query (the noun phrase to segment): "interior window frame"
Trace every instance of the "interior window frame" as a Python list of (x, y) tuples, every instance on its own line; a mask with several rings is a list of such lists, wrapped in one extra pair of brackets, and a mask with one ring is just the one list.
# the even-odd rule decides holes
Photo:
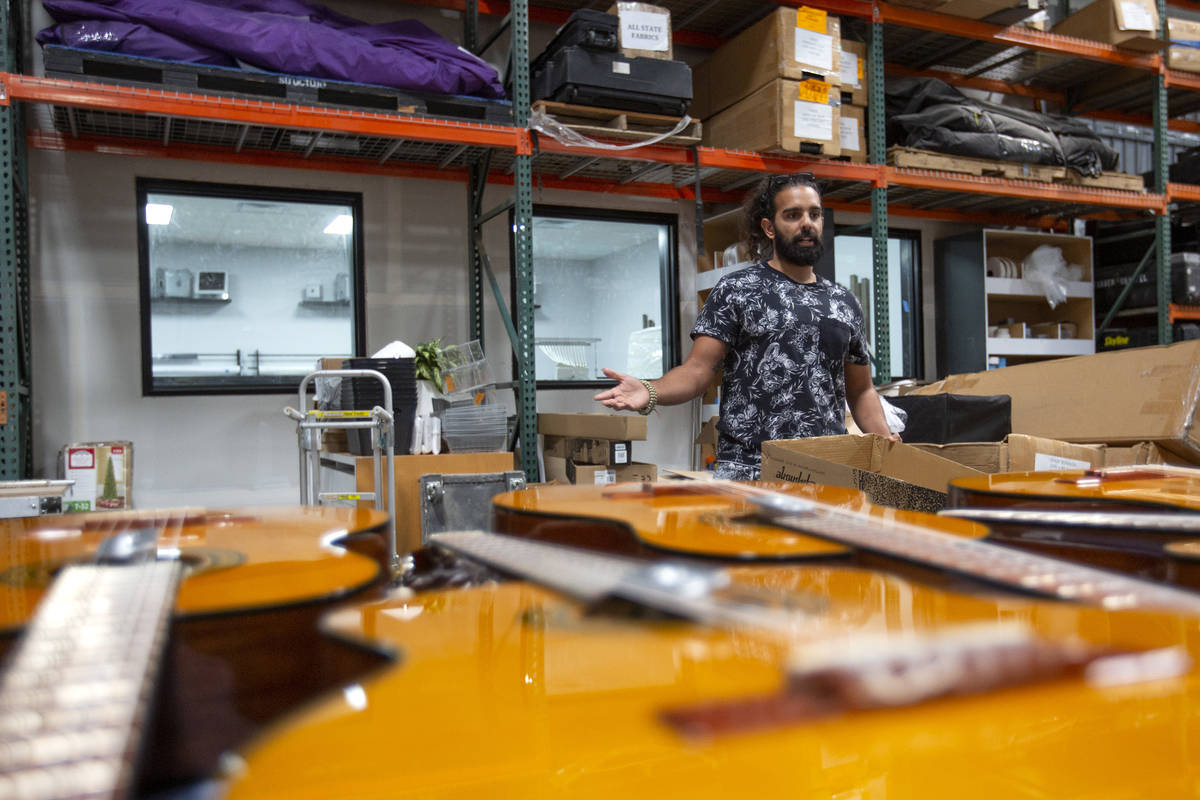
[[(259, 376), (234, 383), (225, 383), (216, 375), (209, 384), (201, 382), (206, 376), (197, 376), (198, 382), (175, 385), (156, 383), (153, 371), (153, 355), (151, 323), (152, 284), (149, 232), (145, 211), (148, 195), (167, 194), (246, 201), (298, 203), (348, 206), (353, 220), (350, 274), (351, 278), (351, 296), (350, 300), (352, 356), (361, 356), (366, 350), (365, 265), (363, 227), (363, 201), (361, 193), (353, 192), (217, 183), (138, 177), (136, 181), (140, 332), (142, 397), (209, 395), (295, 394), (303, 375)], [(315, 355), (313, 370), (317, 369)]]
[[(664, 349), (664, 373), (681, 363), (681, 353), (678, 279), (679, 271), (679, 218), (677, 214), (560, 205), (538, 204), (533, 207), (533, 219), (540, 217), (663, 225), (667, 231), (667, 242), (659, 252), (668, 256), (666, 267), (660, 266), (659, 284), (661, 325), (668, 334)], [(582, 380), (537, 379), (535, 386), (537, 391), (567, 389), (599, 389), (612, 386), (614, 382), (605, 378)], [(517, 291), (515, 270), (510, 270), (510, 308), (516, 308)], [(518, 374), (516, 354), (513, 353), (513, 375)], [(510, 265), (516, 262), (510, 239)], [(623, 372), (624, 365), (614, 365), (613, 368)], [(510, 228), (515, 221), (510, 210)]]

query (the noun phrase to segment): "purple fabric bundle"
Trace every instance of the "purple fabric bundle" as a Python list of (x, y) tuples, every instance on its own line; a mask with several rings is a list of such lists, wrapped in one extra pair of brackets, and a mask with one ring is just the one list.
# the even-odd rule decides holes
[(242, 64), (282, 73), (380, 85), (425, 92), (504, 98), (497, 72), (483, 61), (413, 19), (372, 25), (300, 0), (86, 0), (43, 0), (44, 7), (59, 24), (38, 32), (38, 42), (196, 63), (235, 66)]

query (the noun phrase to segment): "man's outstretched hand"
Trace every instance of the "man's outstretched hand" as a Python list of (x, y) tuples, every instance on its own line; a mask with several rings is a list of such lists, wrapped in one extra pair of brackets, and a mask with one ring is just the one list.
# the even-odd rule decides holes
[(619, 411), (637, 411), (646, 407), (650, 400), (649, 393), (640, 380), (632, 376), (623, 374), (604, 367), (603, 372), (607, 377), (619, 381), (615, 387), (601, 392), (594, 396), (594, 400), (598, 401), (608, 408)]

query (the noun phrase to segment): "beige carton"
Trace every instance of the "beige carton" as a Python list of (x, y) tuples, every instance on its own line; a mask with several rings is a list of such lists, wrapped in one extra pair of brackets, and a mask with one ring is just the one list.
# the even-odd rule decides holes
[(1159, 51), (1168, 45), (1156, 37), (1160, 24), (1156, 3), (1152, 0), (1095, 0), (1053, 26), (1052, 33), (1101, 42), (1129, 49), (1147, 52)]
[(618, 44), (621, 55), (630, 58), (644, 57), (665, 60), (674, 60), (671, 15), (666, 7), (638, 2), (616, 2), (606, 12), (619, 17), (618, 32)]
[(772, 81), (757, 91), (711, 118), (703, 127), (704, 144), (715, 147), (763, 152), (807, 153), (834, 156), (840, 155), (840, 93), (835, 85), (818, 80), (795, 81), (781, 78)]
[(833, 436), (763, 442), (762, 480), (779, 480), (849, 487), (864, 491), (874, 504), (902, 509), (935, 512), (946, 506), (948, 483), (955, 478), (981, 475), (982, 472), (900, 442), (894, 442), (876, 434)]
[(647, 418), (640, 415), (596, 413), (538, 413), (538, 432), (544, 435), (598, 439), (644, 441), (647, 437)]

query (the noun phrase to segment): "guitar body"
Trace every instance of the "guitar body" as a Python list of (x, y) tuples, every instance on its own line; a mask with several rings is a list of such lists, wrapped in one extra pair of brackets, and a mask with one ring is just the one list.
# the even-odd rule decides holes
[[(387, 515), (372, 510), (309, 508), (190, 512), (173, 516), (160, 534), (160, 546), (177, 546), (186, 571), (176, 598), (174, 618), (157, 691), (151, 728), (143, 738), (143, 766), (138, 789), (144, 792), (211, 776), (221, 753), (239, 744), (284, 711), (387, 662), (384, 651), (333, 639), (319, 629), (320, 616), (348, 600), (368, 599), (387, 573), (383, 529)], [(115, 528), (128, 524), (161, 525), (166, 517), (150, 512), (113, 513), (5, 519), (0, 527), (0, 621), (0, 647), (7, 649), (15, 640), (60, 567), (91, 560), (99, 543)]]
[[(1049, 640), (1076, 637), (1096, 645), (1124, 648), (1182, 647), (1200, 658), (1200, 618), (1145, 612), (1119, 612), (1013, 596), (951, 592), (831, 559), (805, 558), (787, 564), (738, 562), (728, 570), (736, 583), (812, 599), (812, 618), (788, 639), (757, 629), (718, 629), (672, 619), (633, 619), (603, 606), (590, 608), (521, 580), (392, 599), (337, 613), (329, 623), (345, 636), (373, 640), (400, 651), (398, 663), (364, 683), (362, 696), (329, 698), (273, 727), (244, 753), (245, 766), (227, 787), (230, 798), (548, 798), (681, 797), (895, 798), (966, 797), (981, 800), (1022, 798), (1192, 796), (1200, 778), (1200, 743), (1193, 703), (1200, 703), (1200, 671), (1148, 684), (1102, 689), (1073, 678), (883, 711), (864, 711), (696, 738), (671, 725), (663, 715), (712, 703), (773, 696), (782, 690), (790, 645), (839, 635), (928, 631), (963, 622), (1023, 621)], [(577, 544), (646, 547), (638, 541), (619, 541), (618, 529), (642, 531), (644, 508), (623, 525), (614, 523), (619, 502), (595, 487)], [(540, 519), (533, 532), (541, 540), (567, 534), (568, 521), (560, 508), (541, 508), (534, 495), (556, 504), (569, 494), (537, 488), (497, 499), (511, 521), (520, 513)], [(571, 501), (578, 509), (588, 496), (576, 492)]]
[[(954, 479), (949, 488), (948, 508), (1002, 508), (1024, 510), (1092, 511), (1100, 514), (1122, 512), (1167, 513), (1200, 516), (1200, 470), (1163, 469), (1148, 467), (1097, 472), (1069, 471), (1030, 472), (977, 476)], [(1194, 533), (1133, 527), (1117, 529), (1046, 521), (1041, 523), (988, 521), (990, 540), (1049, 556), (1066, 559), (1200, 590), (1200, 562), (1191, 549), (1172, 546), (1179, 543), (1198, 540)]]

